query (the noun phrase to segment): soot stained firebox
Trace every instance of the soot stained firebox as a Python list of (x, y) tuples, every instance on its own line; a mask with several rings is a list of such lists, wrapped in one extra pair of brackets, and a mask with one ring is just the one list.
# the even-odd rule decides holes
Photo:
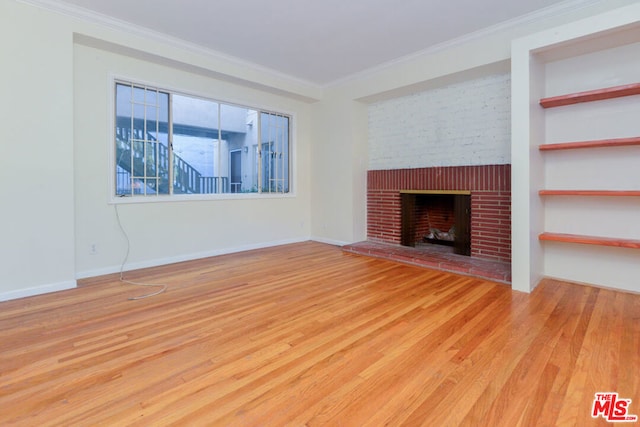
[(467, 256), (471, 255), (470, 220), (471, 203), (470, 191), (411, 190), (402, 190), (401, 195), (401, 245), (415, 247), (417, 243), (426, 242), (453, 246), (454, 253)]

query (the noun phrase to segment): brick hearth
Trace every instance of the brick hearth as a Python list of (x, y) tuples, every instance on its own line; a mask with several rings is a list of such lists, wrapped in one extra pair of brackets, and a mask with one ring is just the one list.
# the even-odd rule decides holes
[(470, 276), (510, 284), (511, 280), (511, 264), (506, 262), (484, 260), (466, 256), (453, 254), (450, 247), (431, 245), (425, 250), (418, 248), (396, 245), (385, 243), (367, 241), (344, 246), (342, 250), (346, 252), (373, 257), (386, 259), (397, 262)]

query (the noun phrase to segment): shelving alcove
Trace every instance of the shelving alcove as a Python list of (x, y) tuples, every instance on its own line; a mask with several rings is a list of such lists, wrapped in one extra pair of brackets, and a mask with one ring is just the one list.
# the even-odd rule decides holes
[(640, 4), (634, 4), (514, 40), (512, 46), (512, 288), (530, 293), (544, 277), (548, 277), (576, 283), (582, 283), (640, 292), (640, 252), (631, 249), (640, 249), (640, 109), (640, 85), (637, 72), (640, 67)]

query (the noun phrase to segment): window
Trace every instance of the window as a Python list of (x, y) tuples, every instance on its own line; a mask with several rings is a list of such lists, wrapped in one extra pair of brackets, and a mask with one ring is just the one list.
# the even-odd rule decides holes
[(143, 85), (117, 81), (115, 88), (115, 196), (142, 196), (239, 193), (270, 193), (281, 194), (290, 192), (290, 134), (291, 118), (287, 115), (254, 109), (171, 92)]

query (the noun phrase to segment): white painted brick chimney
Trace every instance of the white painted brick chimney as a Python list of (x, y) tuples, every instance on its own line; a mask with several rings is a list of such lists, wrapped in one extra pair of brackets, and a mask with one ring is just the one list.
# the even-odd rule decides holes
[(510, 164), (511, 130), (511, 114), (510, 73), (488, 76), (373, 104), (368, 108), (369, 144), (369, 170), (414, 168), (443, 166), (458, 166), (500, 164)]

